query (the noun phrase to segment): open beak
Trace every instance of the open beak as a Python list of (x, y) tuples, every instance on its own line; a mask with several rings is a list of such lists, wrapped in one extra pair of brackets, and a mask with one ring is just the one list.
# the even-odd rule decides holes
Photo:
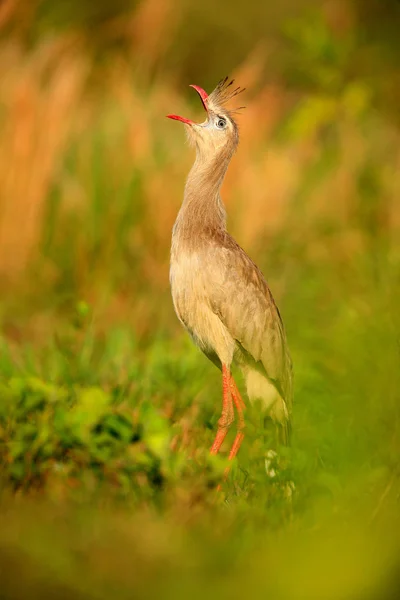
[[(190, 87), (194, 88), (200, 96), (203, 106), (206, 111), (208, 111), (207, 105), (208, 95), (205, 91), (205, 90), (200, 87), (196, 85), (190, 85)], [(177, 120), (189, 125), (197, 125), (194, 121), (187, 119), (178, 115), (172, 114), (168, 115), (167, 114), (167, 118)]]

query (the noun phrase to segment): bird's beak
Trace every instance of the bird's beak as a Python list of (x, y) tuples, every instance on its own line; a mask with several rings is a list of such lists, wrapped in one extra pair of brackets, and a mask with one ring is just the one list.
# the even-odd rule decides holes
[(168, 115), (166, 117), (175, 120), (177, 120), (189, 125), (193, 125), (195, 124), (194, 121), (190, 120), (178, 115), (172, 114)]
[[(196, 85), (190, 85), (190, 87), (194, 88), (200, 96), (203, 106), (206, 111), (208, 111), (207, 105), (208, 95), (205, 91), (205, 90), (200, 87)], [(193, 121), (177, 115), (173, 114), (169, 115), (167, 115), (167, 118), (177, 120), (189, 125), (195, 125), (197, 124)]]
[(196, 90), (200, 97), (204, 108), (207, 112), (208, 110), (207, 105), (208, 95), (205, 91), (205, 90), (200, 87), (196, 85), (191, 85), (189, 86)]

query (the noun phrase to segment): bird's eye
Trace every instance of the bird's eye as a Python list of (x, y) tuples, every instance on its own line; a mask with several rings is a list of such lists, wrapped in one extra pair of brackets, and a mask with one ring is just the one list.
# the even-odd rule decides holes
[(226, 125), (226, 120), (220, 117), (219, 117), (216, 122), (216, 124), (217, 128), (222, 129), (224, 129)]

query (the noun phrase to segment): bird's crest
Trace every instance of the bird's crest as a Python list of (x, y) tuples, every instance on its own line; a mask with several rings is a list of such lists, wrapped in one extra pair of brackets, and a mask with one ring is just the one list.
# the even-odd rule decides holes
[[(207, 97), (207, 104), (210, 106), (215, 106), (223, 108), (226, 103), (234, 97), (246, 90), (240, 87), (233, 88), (234, 80), (229, 81), (229, 77), (225, 77), (225, 78), (221, 80), (211, 94)], [(245, 107), (240, 107), (234, 110), (239, 110)]]

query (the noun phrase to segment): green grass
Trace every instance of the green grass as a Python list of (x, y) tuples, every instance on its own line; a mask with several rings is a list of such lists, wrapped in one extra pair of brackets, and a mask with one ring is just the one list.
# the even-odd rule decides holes
[[(263, 457), (268, 445), (262, 434), (260, 408), (248, 407), (246, 438), (230, 476), (220, 493), (216, 489), (227, 460), (208, 456), (219, 414), (220, 388), (219, 372), (203, 357), (178, 328), (161, 330), (140, 339), (130, 327), (113, 327), (101, 336), (91, 310), (84, 302), (77, 303), (74, 313), (58, 321), (58, 333), (43, 344), (2, 344), (0, 417), (1, 503), (0, 550), (2, 597), (131, 598), (219, 596), (229, 598), (240, 592), (259, 598), (389, 598), (394, 591), (394, 571), (399, 543), (398, 531), (400, 374), (399, 359), (398, 265), (378, 248), (372, 256), (356, 256), (340, 268), (306, 259), (298, 252), (287, 255), (288, 288), (282, 304), (294, 360), (296, 385), (292, 448), (280, 451), (281, 467), (275, 482), (265, 477)], [(285, 497), (286, 481), (296, 484), (291, 501)]]

